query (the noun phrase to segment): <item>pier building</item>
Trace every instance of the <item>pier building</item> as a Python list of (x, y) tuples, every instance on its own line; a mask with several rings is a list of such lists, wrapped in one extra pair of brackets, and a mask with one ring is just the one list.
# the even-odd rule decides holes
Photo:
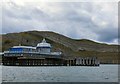
[(50, 43), (47, 43), (45, 39), (43, 39), (41, 43), (38, 43), (36, 47), (28, 46), (24, 46), (18, 45), (20, 46), (14, 46), (10, 48), (9, 49), (8, 51), (4, 51), (4, 55), (2, 57), (2, 61), (3, 65), (10, 65), (15, 66), (13, 65), (18, 65), (25, 66), (23, 65), (30, 66), (36, 66), (34, 65), (39, 66), (37, 65), (42, 66), (58, 66), (56, 65), (61, 66), (83, 66), (81, 65), (88, 66), (97, 66), (99, 65), (99, 61), (96, 57), (86, 58), (73, 58), (71, 59), (67, 58), (69, 59), (64, 58), (64, 54), (63, 53), (59, 51), (60, 52), (53, 52), (51, 51), (52, 47)]

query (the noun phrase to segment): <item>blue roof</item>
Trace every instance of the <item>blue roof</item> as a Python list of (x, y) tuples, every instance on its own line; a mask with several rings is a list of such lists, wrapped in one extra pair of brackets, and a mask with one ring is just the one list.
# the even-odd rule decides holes
[(22, 48), (10, 48), (9, 51), (22, 51), (24, 49)]

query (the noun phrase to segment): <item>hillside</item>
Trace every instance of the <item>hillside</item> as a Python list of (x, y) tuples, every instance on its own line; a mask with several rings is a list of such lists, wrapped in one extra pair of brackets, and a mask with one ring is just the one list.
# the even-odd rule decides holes
[(7, 50), (11, 47), (17, 45), (21, 44), (22, 45), (36, 46), (37, 44), (37, 43), (41, 42), (43, 38), (46, 38), (47, 42), (51, 43), (52, 47), (52, 50), (55, 51), (61, 51), (65, 54), (63, 55), (68, 58), (81, 56), (81, 57), (96, 56), (105, 62), (104, 60), (106, 60), (110, 62), (112, 61), (113, 63), (113, 57), (114, 59), (115, 64), (118, 60), (118, 45), (111, 45), (100, 43), (95, 42), (90, 40), (84, 39), (80, 39), (78, 40), (69, 38), (60, 34), (54, 32), (42, 31), (28, 31), (28, 32), (12, 33), (2, 35), (2, 51)]

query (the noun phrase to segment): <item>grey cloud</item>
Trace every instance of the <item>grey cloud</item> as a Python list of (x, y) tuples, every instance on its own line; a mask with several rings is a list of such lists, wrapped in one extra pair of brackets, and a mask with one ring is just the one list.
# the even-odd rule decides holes
[(100, 41), (107, 42), (111, 42), (115, 40), (116, 39), (118, 39), (118, 31), (109, 27), (108, 29), (100, 30), (102, 31), (97, 31), (97, 33), (99, 36), (98, 40)]
[[(98, 6), (98, 7), (92, 3), (74, 3), (68, 3), (64, 2), (66, 3), (47, 3), (50, 7), (52, 6), (53, 8), (46, 11), (42, 9), (38, 9), (36, 6), (36, 5), (31, 6), (26, 4), (25, 6), (18, 6), (15, 4), (14, 4), (8, 8), (6, 7), (4, 7), (3, 14), (3, 33), (13, 32), (17, 32), (31, 30), (45, 30), (57, 32), (70, 37), (79, 39), (84, 38), (91, 39), (103, 42), (113, 42), (116, 38), (117, 40), (117, 28), (114, 27), (111, 20), (115, 18), (113, 16), (109, 17), (107, 16), (106, 12), (102, 12), (100, 9), (102, 8)], [(105, 21), (109, 23), (105, 28), (99, 25), (102, 22), (100, 21)], [(54, 11), (53, 12), (57, 10), (57, 7), (58, 7), (62, 10), (55, 13), (53, 13), (49, 11), (50, 10)], [(94, 21), (92, 19), (93, 16), (96, 16), (98, 19)], [(38, 5), (38, 6), (42, 7), (39, 5)], [(54, 10), (55, 8), (56, 10)]]

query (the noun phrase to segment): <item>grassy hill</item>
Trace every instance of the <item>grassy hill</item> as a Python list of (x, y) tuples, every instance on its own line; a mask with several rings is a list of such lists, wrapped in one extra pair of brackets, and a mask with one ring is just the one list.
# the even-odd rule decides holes
[(65, 36), (54, 32), (42, 31), (27, 31), (29, 32), (12, 33), (1, 35), (0, 38), (2, 37), (2, 42), (0, 42), (2, 45), (2, 51), (7, 50), (11, 47), (16, 45), (16, 46), (20, 44), (26, 46), (36, 46), (37, 44), (37, 43), (41, 42), (43, 38), (46, 38), (47, 42), (51, 43), (52, 47), (52, 51), (62, 51), (64, 53), (64, 57), (66, 58), (83, 57), (89, 57), (94, 56), (98, 57), (101, 61), (103, 63), (117, 63), (118, 61), (118, 45), (110, 45), (102, 43), (98, 43), (90, 40), (84, 39), (80, 39), (78, 40), (69, 38)]

